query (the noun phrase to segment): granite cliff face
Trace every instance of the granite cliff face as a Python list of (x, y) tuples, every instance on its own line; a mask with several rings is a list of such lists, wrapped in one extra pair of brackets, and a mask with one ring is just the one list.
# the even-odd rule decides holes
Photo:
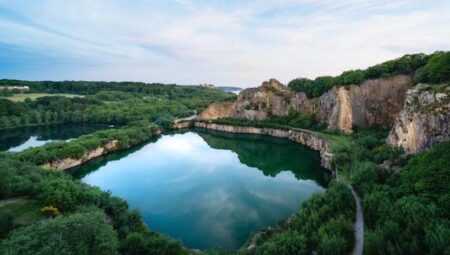
[(410, 76), (404, 75), (399, 75), (392, 77), (368, 80), (359, 85), (352, 85), (344, 87), (333, 87), (331, 90), (320, 97), (320, 121), (327, 124), (328, 129), (333, 130), (341, 130), (347, 132), (351, 132), (354, 126), (363, 128), (371, 126), (390, 127), (394, 122), (398, 114), (401, 110), (405, 99), (406, 91), (412, 86), (413, 82)]
[(387, 143), (392, 146), (401, 147), (408, 153), (416, 153), (429, 148), (438, 143), (450, 139), (450, 92), (448, 88), (442, 92), (422, 91), (419, 89), (412, 89), (407, 92), (407, 97), (402, 110), (399, 114), (392, 129), (387, 139)]
[(199, 119), (214, 119), (227, 117), (242, 118), (253, 120), (264, 120), (271, 116), (282, 116), (287, 115), (290, 110), (301, 111), (306, 114), (313, 114), (317, 112), (318, 99), (308, 99), (304, 93), (295, 92), (274, 79), (264, 82), (259, 88), (249, 88), (241, 91), (236, 101), (231, 103), (229, 102), (212, 104), (199, 115)]
[(272, 116), (286, 116), (290, 110), (299, 111), (306, 115), (313, 115), (321, 122), (326, 124), (329, 130), (340, 130), (351, 133), (353, 127), (383, 126), (388, 127), (394, 123), (396, 117), (402, 108), (406, 92), (413, 84), (412, 78), (407, 75), (398, 75), (393, 77), (367, 80), (359, 86), (353, 85), (342, 87), (336, 86), (319, 98), (308, 99), (304, 93), (293, 91), (276, 80), (272, 79), (263, 83), (260, 87), (246, 89), (241, 92), (235, 102), (231, 102), (212, 104), (199, 115), (199, 119), (214, 119), (228, 117), (255, 120), (264, 120)]

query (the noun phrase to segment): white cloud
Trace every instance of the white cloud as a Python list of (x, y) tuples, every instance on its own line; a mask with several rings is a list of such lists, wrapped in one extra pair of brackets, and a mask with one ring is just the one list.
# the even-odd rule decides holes
[[(213, 2), (181, 0), (169, 1), (113, 1), (99, 0), (61, 1), (49, 0), (30, 3), (23, 0), (0, 1), (0, 43), (12, 45), (28, 51), (35, 51), (46, 56), (58, 56), (80, 64), (76, 69), (71, 65), (55, 74), (46, 66), (34, 77), (28, 76), (24, 69), (22, 78), (50, 79), (140, 80), (147, 81), (175, 82), (182, 84), (208, 83), (258, 86), (262, 80), (274, 77), (286, 82), (298, 76), (314, 77), (320, 75), (337, 74), (348, 68), (360, 68), (408, 53), (450, 50), (450, 26), (444, 25), (450, 23), (450, 3), (441, 1), (386, 1), (289, 0), (285, 1), (266, 0)], [(16, 68), (20, 74), (20, 64)]]

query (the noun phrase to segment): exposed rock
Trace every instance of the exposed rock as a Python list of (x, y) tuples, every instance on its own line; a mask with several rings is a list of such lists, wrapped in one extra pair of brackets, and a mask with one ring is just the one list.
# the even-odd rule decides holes
[(235, 103), (233, 102), (223, 102), (219, 103), (215, 103), (211, 104), (202, 112), (198, 115), (198, 118), (203, 119), (214, 119), (228, 117), (231, 115)]
[(51, 162), (46, 163), (41, 166), (42, 167), (46, 169), (63, 170), (64, 170), (80, 165), (85, 162), (113, 151), (117, 151), (119, 149), (118, 142), (117, 140), (113, 140), (105, 145), (106, 146), (96, 148), (96, 149), (85, 153), (81, 158), (77, 159), (70, 158), (58, 160)]
[(395, 123), (387, 139), (387, 143), (392, 146), (402, 147), (406, 153), (416, 153), (429, 148), (438, 143), (450, 139), (450, 92), (446, 91), (440, 93), (429, 91), (421, 91), (418, 89), (412, 89), (407, 92), (407, 96), (402, 110), (399, 114)]
[(304, 145), (314, 150), (319, 151), (321, 158), (321, 166), (327, 169), (332, 170), (331, 163), (333, 155), (328, 141), (325, 139), (319, 137), (312, 132), (304, 130), (296, 129), (284, 130), (269, 128), (243, 127), (245, 126), (235, 126), (201, 122), (195, 122), (193, 126), (197, 127), (221, 131), (233, 133), (259, 134), (263, 135), (267, 135), (276, 137), (287, 138), (293, 141)]
[(287, 115), (290, 109), (297, 111), (301, 111), (306, 114), (311, 114), (316, 112), (317, 104), (318, 100), (309, 100), (304, 93), (298, 93), (291, 90), (276, 80), (272, 79), (264, 82), (259, 88), (249, 88), (242, 91), (235, 102), (216, 103), (211, 105), (199, 115), (199, 119), (214, 119), (227, 117), (242, 118), (253, 120), (264, 120), (272, 115), (277, 116), (282, 116)]
[(176, 122), (172, 124), (171, 128), (174, 129), (181, 129), (190, 128), (192, 126), (192, 122), (190, 121), (183, 121), (179, 122)]
[(354, 85), (343, 87), (333, 87), (331, 90), (320, 97), (320, 107), (319, 114), (321, 122), (326, 123), (329, 130), (341, 130), (347, 132), (351, 132), (353, 127), (357, 126), (363, 128), (373, 126), (389, 127), (393, 124), (404, 103), (406, 91), (412, 86), (413, 82), (410, 76), (406, 75), (398, 75), (392, 77), (368, 80), (362, 83), (360, 86)]
[(392, 77), (368, 80), (359, 85), (353, 85), (342, 87), (336, 86), (319, 98), (308, 99), (304, 92), (294, 92), (276, 80), (272, 79), (263, 83), (260, 87), (246, 89), (241, 92), (235, 102), (216, 103), (211, 105), (199, 115), (199, 119), (214, 119), (227, 117), (242, 118), (253, 120), (264, 120), (272, 116), (285, 116), (292, 110), (301, 112), (305, 115), (315, 116), (331, 130), (339, 130), (351, 132), (353, 127), (361, 127), (378, 126), (387, 127), (392, 125), (404, 102), (406, 92), (414, 83), (409, 75), (398, 75)]

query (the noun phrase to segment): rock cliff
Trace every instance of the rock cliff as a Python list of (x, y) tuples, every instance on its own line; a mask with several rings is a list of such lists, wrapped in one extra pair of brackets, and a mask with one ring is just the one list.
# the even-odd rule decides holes
[(199, 119), (214, 119), (228, 117), (255, 120), (264, 120), (272, 116), (286, 116), (290, 110), (299, 111), (306, 115), (314, 116), (321, 122), (326, 124), (329, 130), (340, 130), (351, 133), (353, 127), (383, 126), (388, 127), (392, 125), (401, 109), (404, 101), (406, 92), (413, 84), (412, 78), (407, 75), (398, 75), (392, 77), (368, 80), (359, 85), (353, 85), (342, 87), (336, 86), (319, 98), (308, 99), (304, 92), (294, 92), (276, 80), (272, 79), (263, 83), (260, 87), (246, 89), (241, 92), (235, 102), (217, 103), (211, 105), (199, 115)]
[(196, 127), (233, 133), (239, 133), (254, 134), (267, 135), (276, 137), (287, 138), (293, 141), (304, 145), (314, 150), (319, 151), (321, 158), (321, 166), (327, 169), (332, 170), (331, 165), (333, 154), (332, 155), (329, 142), (325, 139), (319, 137), (312, 132), (298, 129), (284, 130), (269, 128), (262, 128), (239, 126), (224, 125), (220, 124), (200, 122), (195, 122), (194, 125)]
[(320, 97), (320, 104), (319, 111), (320, 121), (327, 124), (328, 129), (333, 130), (341, 130), (347, 132), (351, 132), (353, 127), (366, 127), (373, 126), (390, 127), (394, 122), (398, 114), (401, 110), (405, 99), (406, 91), (412, 86), (413, 82), (411, 77), (406, 75), (398, 75), (392, 77), (368, 80), (359, 85), (352, 85), (344, 87), (333, 87), (331, 90)]
[(238, 96), (235, 102), (216, 103), (212, 104), (199, 115), (199, 119), (214, 119), (227, 117), (238, 118), (243, 118), (253, 120), (264, 120), (271, 116), (283, 116), (288, 114), (289, 110), (301, 111), (306, 114), (312, 114), (316, 112), (318, 100), (316, 99), (309, 100), (304, 93), (295, 92), (274, 79), (264, 82), (259, 88), (249, 88), (242, 91)]
[(82, 157), (77, 159), (69, 158), (58, 160), (51, 162), (46, 163), (40, 167), (46, 168), (44, 169), (65, 170), (82, 164), (85, 162), (97, 157), (101, 156), (110, 152), (116, 151), (119, 149), (118, 142), (117, 140), (113, 140), (105, 145), (106, 146), (96, 148), (96, 149), (85, 153)]
[(392, 146), (402, 147), (408, 153), (415, 153), (427, 149), (440, 142), (450, 139), (450, 93), (449, 88), (445, 89), (440, 92), (426, 91), (421, 90), (419, 85), (418, 88), (409, 90), (402, 110), (399, 114), (392, 128), (386, 142)]

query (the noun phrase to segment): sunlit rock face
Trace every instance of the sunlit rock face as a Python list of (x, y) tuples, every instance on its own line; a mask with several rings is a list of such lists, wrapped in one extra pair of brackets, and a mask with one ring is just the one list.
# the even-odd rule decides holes
[(251, 120), (264, 120), (271, 116), (283, 116), (288, 114), (290, 110), (301, 111), (307, 114), (315, 113), (317, 106), (318, 99), (308, 99), (305, 94), (292, 91), (275, 79), (271, 79), (271, 80), (263, 82), (261, 86), (257, 88), (249, 88), (242, 91), (235, 102), (216, 103), (211, 105), (198, 116), (202, 119), (214, 119), (228, 117), (239, 118), (243, 118)]
[(401, 147), (408, 153), (415, 153), (427, 149), (440, 142), (450, 139), (450, 93), (448, 90), (440, 93), (429, 91), (421, 91), (417, 89), (412, 89), (407, 92), (407, 97), (405, 101), (404, 106), (397, 119), (387, 139), (387, 143), (392, 146)]
[(295, 92), (274, 79), (264, 82), (259, 88), (249, 88), (242, 91), (235, 102), (216, 103), (211, 105), (199, 115), (199, 119), (214, 119), (227, 117), (242, 118), (252, 120), (264, 120), (272, 116), (285, 116), (291, 111), (301, 112), (305, 115), (314, 116), (321, 122), (326, 124), (329, 130), (341, 130), (350, 133), (354, 127), (366, 127), (373, 126), (390, 127), (394, 122), (404, 103), (406, 91), (412, 86), (413, 82), (411, 77), (407, 75), (398, 75), (392, 77), (368, 80), (359, 85), (353, 85), (342, 87), (336, 86), (320, 97), (310, 99), (302, 92)]
[(326, 123), (329, 130), (341, 130), (347, 132), (351, 132), (354, 126), (363, 128), (372, 126), (387, 127), (391, 126), (394, 122), (403, 105), (405, 99), (406, 91), (412, 86), (413, 82), (410, 76), (404, 75), (392, 76), (394, 77), (368, 80), (359, 85), (352, 85), (344, 87), (333, 87), (331, 90), (320, 97), (320, 108), (319, 113), (321, 122)]

